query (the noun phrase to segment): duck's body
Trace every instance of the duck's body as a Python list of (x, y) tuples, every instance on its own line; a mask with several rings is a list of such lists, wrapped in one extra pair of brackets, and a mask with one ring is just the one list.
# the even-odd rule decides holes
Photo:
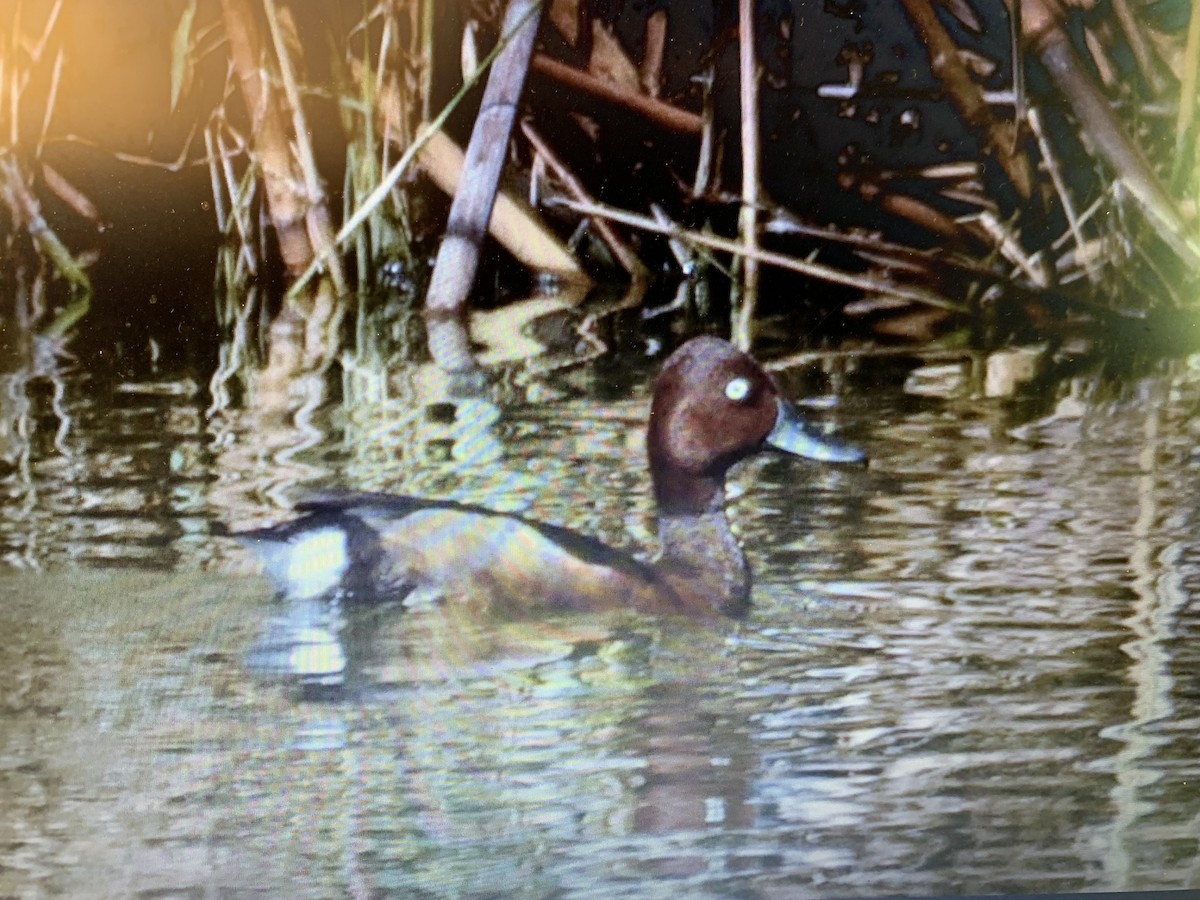
[(655, 567), (566, 528), (534, 522), (517, 516), (459, 503), (374, 493), (345, 493), (316, 498), (296, 506), (306, 516), (286, 525), (238, 535), (259, 552), (272, 579), (290, 596), (312, 596), (337, 591), (355, 598), (402, 597), (416, 588), (433, 587), (448, 597), (466, 597), (500, 611), (527, 608), (598, 609), (626, 606), (653, 612), (683, 611), (683, 604)]
[(656, 383), (648, 433), (649, 460), (659, 511), (662, 557), (651, 565), (568, 529), (464, 504), (382, 494), (343, 494), (313, 499), (296, 507), (305, 515), (294, 522), (238, 536), (258, 552), (268, 573), (285, 595), (311, 597), (334, 592), (365, 599), (400, 597), (417, 588), (431, 589), (449, 600), (463, 599), (498, 611), (518, 613), (542, 607), (569, 610), (633, 609), (653, 614), (736, 615), (746, 610), (751, 580), (745, 559), (724, 515), (724, 474), (732, 464), (768, 446), (824, 460), (859, 461), (862, 454), (811, 436), (754, 359), (716, 338), (697, 338), (672, 355)]

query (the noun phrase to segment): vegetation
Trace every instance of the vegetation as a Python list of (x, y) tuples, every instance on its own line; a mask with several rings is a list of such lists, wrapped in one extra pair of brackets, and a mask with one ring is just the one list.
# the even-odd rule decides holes
[[(557, 0), (530, 6), (542, 25), (528, 67), (518, 126), (489, 150), (529, 183), (528, 199), (501, 184), (491, 234), (531, 273), (553, 272), (560, 286), (621, 279), (631, 284), (619, 308), (641, 306), (650, 286), (672, 280), (680, 285), (666, 311), (689, 310), (748, 345), (764, 315), (795, 312), (796, 277), (832, 286), (799, 306), (856, 317), (878, 336), (923, 341), (963, 329), (1001, 339), (1021, 329), (1052, 331), (1079, 320), (1104, 327), (1126, 316), (1195, 309), (1200, 257), (1197, 91), (1200, 19), (1189, 0), (1085, 0), (1068, 7), (1049, 0), (1022, 0), (1011, 13), (998, 2), (903, 0), (879, 14), (894, 17), (877, 28), (855, 4), (830, 6), (829, 45), (813, 44), (811, 25), (783, 0), (625, 4)], [(357, 337), (382, 304), (375, 286), (391, 278), (422, 298), (428, 248), (445, 226), (445, 206), (429, 185), (461, 195), (481, 166), (478, 146), (460, 149), (478, 108), (478, 87), (507, 43), (498, 4), (384, 0), (313, 22), (311, 11), (282, 0), (176, 0), (162, 42), (161, 91), (191, 132), (179, 161), (141, 160), (173, 171), (206, 168), (220, 246), (214, 250), (218, 320), (226, 335), (213, 395), (260, 354), (263, 364), (250, 391), (281, 398), (338, 359), (350, 321)], [(62, 336), (86, 315), (92, 291), (87, 272), (106, 211), (46, 158), (50, 145), (97, 141), (55, 131), (63, 68), (87, 64), (68, 52), (67, 24), (79, 0), (20, 2), (0, 59), (0, 228), (7, 267), (3, 321), (23, 332)], [(460, 318), (476, 273), (463, 270), (448, 309)], [(890, 47), (872, 37), (901, 24)]]

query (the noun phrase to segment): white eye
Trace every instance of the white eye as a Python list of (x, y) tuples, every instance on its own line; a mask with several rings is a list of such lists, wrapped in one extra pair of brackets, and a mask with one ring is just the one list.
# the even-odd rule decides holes
[(750, 383), (745, 377), (736, 377), (729, 381), (725, 387), (724, 392), (727, 398), (736, 402), (740, 402), (746, 399), (750, 392)]

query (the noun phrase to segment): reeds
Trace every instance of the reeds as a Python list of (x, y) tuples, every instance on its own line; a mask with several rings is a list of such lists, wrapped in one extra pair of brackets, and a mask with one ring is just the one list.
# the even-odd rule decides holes
[[(1200, 277), (1200, 228), (1197, 223), (1196, 87), (1200, 34), (1200, 4), (1196, 4), (1185, 42), (1170, 32), (1155, 32), (1120, 0), (1107, 21), (1092, 17), (1079, 44), (1068, 35), (1068, 12), (1047, 0), (1024, 0), (1012, 8), (1013, 79), (1010, 90), (985, 89), (983, 76), (1004, 62), (979, 58), (957, 44), (944, 22), (954, 15), (968, 31), (982, 27), (967, 4), (936, 5), (927, 0), (904, 0), (904, 9), (927, 53), (930, 70), (966, 127), (977, 135), (984, 156), (998, 164), (990, 170), (969, 158), (905, 172), (852, 152), (828, 164), (842, 190), (897, 221), (935, 235), (941, 246), (933, 251), (890, 243), (866, 226), (832, 227), (787, 210), (771, 210), (764, 227), (776, 235), (768, 252), (759, 252), (755, 216), (768, 209), (756, 171), (758, 120), (753, 89), (761, 64), (756, 58), (751, 3), (742, 5), (739, 25), (742, 186), (737, 194), (722, 193), (719, 183), (692, 196), (741, 210), (740, 245), (665, 222), (657, 210), (684, 202), (684, 197), (647, 197), (647, 210), (611, 208), (596, 191), (597, 202), (580, 202), (592, 179), (603, 180), (604, 173), (571, 173), (570, 197), (547, 196), (544, 202), (719, 252), (740, 265), (742, 294), (732, 283), (734, 338), (747, 345), (754, 316), (753, 262), (804, 273), (808, 277), (854, 288), (895, 306), (917, 304), (978, 318), (996, 297), (1101, 318), (1160, 309), (1196, 308)], [(818, 84), (817, 95), (845, 103), (848, 117), (870, 102), (870, 57), (848, 54), (846, 84)], [(538, 62), (539, 70), (609, 103), (637, 110), (638, 105), (587, 87), (582, 74), (560, 75), (561, 63)], [(1113, 76), (1105, 84), (1090, 73), (1118, 71), (1109, 56), (1128, 52), (1138, 70), (1132, 87)], [(1053, 94), (1028, 98), (1023, 73), (1033, 65), (1049, 76)], [(1094, 160), (1092, 178), (1064, 174), (1063, 156), (1077, 158), (1082, 150)], [(850, 248), (860, 267), (817, 262), (817, 257), (838, 246)], [(1163, 130), (1160, 109), (1168, 109), (1175, 124), (1172, 154), (1152, 138)], [(803, 237), (805, 256), (791, 255), (781, 234)], [(1047, 234), (1045, 221), (1062, 220), (1061, 232)], [(1053, 127), (1042, 113), (1046, 105), (1056, 108)], [(710, 156), (701, 151), (698, 172)]]
[[(19, 279), (30, 278), (33, 282), (19, 286), (22, 292), (39, 297), (46, 295), (48, 279), (59, 278), (66, 282), (67, 294), (53, 311), (40, 307), (36, 316), (17, 316), (15, 324), (51, 335), (62, 335), (87, 313), (90, 306), (91, 283), (85, 267), (89, 256), (72, 251), (43, 215), (43, 194), (54, 194), (80, 218), (98, 229), (100, 215), (88, 197), (44, 161), (44, 151), (57, 100), (64, 62), (64, 52), (57, 40), (56, 31), (66, 0), (55, 0), (41, 24), (22, 21), (23, 3), (17, 3), (12, 28), (6, 41), (0, 41), (0, 206), (7, 214), (0, 254)], [(44, 75), (46, 67), (50, 68), (45, 90), (33, 95), (36, 75)], [(24, 130), (31, 121), (39, 123), (34, 136)]]
[[(37, 503), (37, 481), (32, 465), (35, 434), (47, 413), (31, 400), (31, 386), (38, 381), (51, 387), (50, 413), (58, 422), (52, 446), (69, 459), (73, 420), (66, 403), (66, 384), (62, 363), (63, 336), (89, 311), (92, 289), (86, 266), (94, 254), (73, 251), (45, 219), (43, 197), (55, 195), (75, 217), (96, 230), (101, 217), (90, 199), (44, 159), (44, 151), (57, 102), (65, 56), (56, 32), (66, 0), (55, 0), (40, 24), (23, 18), (24, 6), (17, 2), (8, 39), (0, 39), (0, 467), (12, 470), (4, 502), (10, 505), (16, 523)], [(32, 532), (23, 542), (20, 537), (3, 561), (20, 567), (37, 567), (36, 541)], [(37, 131), (27, 131), (32, 122)]]
[[(528, 268), (648, 282), (660, 273), (685, 280), (677, 302), (653, 310), (662, 317), (684, 307), (725, 323), (739, 344), (750, 345), (762, 304), (757, 271), (781, 270), (845, 289), (806, 303), (840, 310), (919, 309), (959, 323), (986, 320), (998, 299), (1024, 311), (1042, 307), (1100, 319), (1196, 306), (1200, 271), (1197, 85), (1200, 66), (1200, 0), (1184, 29), (1154, 25), (1123, 0), (1085, 17), (1050, 0), (1012, 0), (1012, 60), (982, 58), (961, 36), (1005, 20), (1000, 8), (906, 0), (901, 5), (941, 99), (978, 143), (978, 153), (907, 167), (849, 145), (818, 174), (862, 222), (792, 203), (768, 179), (773, 155), (794, 149), (764, 138), (766, 98), (795, 95), (863, 118), (882, 75), (867, 51), (829, 48), (830, 75), (811, 85), (781, 81), (764, 40), (797, 47), (799, 19), (773, 33), (759, 3), (740, 2), (736, 21), (717, 25), (686, 86), (667, 78), (678, 21), (661, 8), (647, 14), (640, 44), (623, 45), (611, 22), (591, 22), (587, 3), (556, 0), (528, 68), (538, 90), (519, 97), (521, 128), (494, 159), (528, 167), (534, 212), (523, 206), (515, 228), (493, 220), (494, 231)], [(444, 126), (506, 46), (497, 3), (474, 4), (472, 34), (497, 37), (489, 55), (471, 64), (445, 107), (432, 63), (456, 41), (432, 0), (372, 0), (357, 21), (327, 20), (326, 49), (300, 35), (288, 0), (190, 0), (171, 36), (170, 99), (178, 115), (203, 58), (227, 55), (228, 77), (217, 103), (197, 120), (222, 245), (215, 272), (219, 320), (232, 344), (222, 351), (221, 379), (257, 356), (267, 360), (279, 391), (297, 373), (319, 373), (337, 359), (345, 341), (343, 321), (353, 318), (355, 348), (366, 346), (381, 271), (403, 271), (413, 302), (426, 273), (414, 246), (446, 224), (426, 218), (416, 183), (419, 164), (441, 189), (458, 193), (480, 166), (458, 162)], [(7, 212), (4, 252), (36, 277), (60, 280), (71, 302), (41, 316), (39, 327), (62, 334), (86, 311), (89, 286), (82, 255), (48, 226), (42, 205), (53, 194), (84, 221), (99, 222), (101, 212), (42, 158), (66, 59), (55, 32), (71, 0), (47, 0), (47, 20), (23, 23), (18, 2), (13, 32), (0, 43), (0, 206)], [(613, 171), (598, 136), (615, 121), (627, 146), (646, 148), (634, 164), (670, 172), (643, 195), (612, 202), (625, 173)], [(342, 171), (317, 154), (312, 135), (314, 103), (335, 107), (344, 148)], [(323, 51), (333, 62), (329, 83), (312, 83), (305, 69)], [(521, 256), (520, 238), (546, 237), (547, 252)], [(902, 84), (887, 96), (897, 110), (918, 95)], [(1041, 73), (1042, 93), (1027, 94), (1025, 70)], [(721, 69), (718, 59), (735, 41), (737, 65)], [(740, 120), (718, 118), (737, 95)], [(287, 285), (271, 283), (272, 262), (281, 263)], [(589, 231), (608, 249), (588, 256)], [(989, 73), (1012, 71), (1011, 84), (998, 86)]]

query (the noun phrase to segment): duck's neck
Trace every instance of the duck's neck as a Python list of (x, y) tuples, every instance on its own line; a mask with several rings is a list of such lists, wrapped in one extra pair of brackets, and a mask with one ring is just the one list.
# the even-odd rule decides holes
[(662, 558), (680, 595), (704, 600), (711, 604), (716, 612), (727, 615), (740, 615), (748, 607), (751, 579), (744, 553), (730, 527), (724, 511), (723, 492), (719, 492), (714, 501), (701, 511), (673, 512), (659, 511), (659, 535), (662, 548)]

